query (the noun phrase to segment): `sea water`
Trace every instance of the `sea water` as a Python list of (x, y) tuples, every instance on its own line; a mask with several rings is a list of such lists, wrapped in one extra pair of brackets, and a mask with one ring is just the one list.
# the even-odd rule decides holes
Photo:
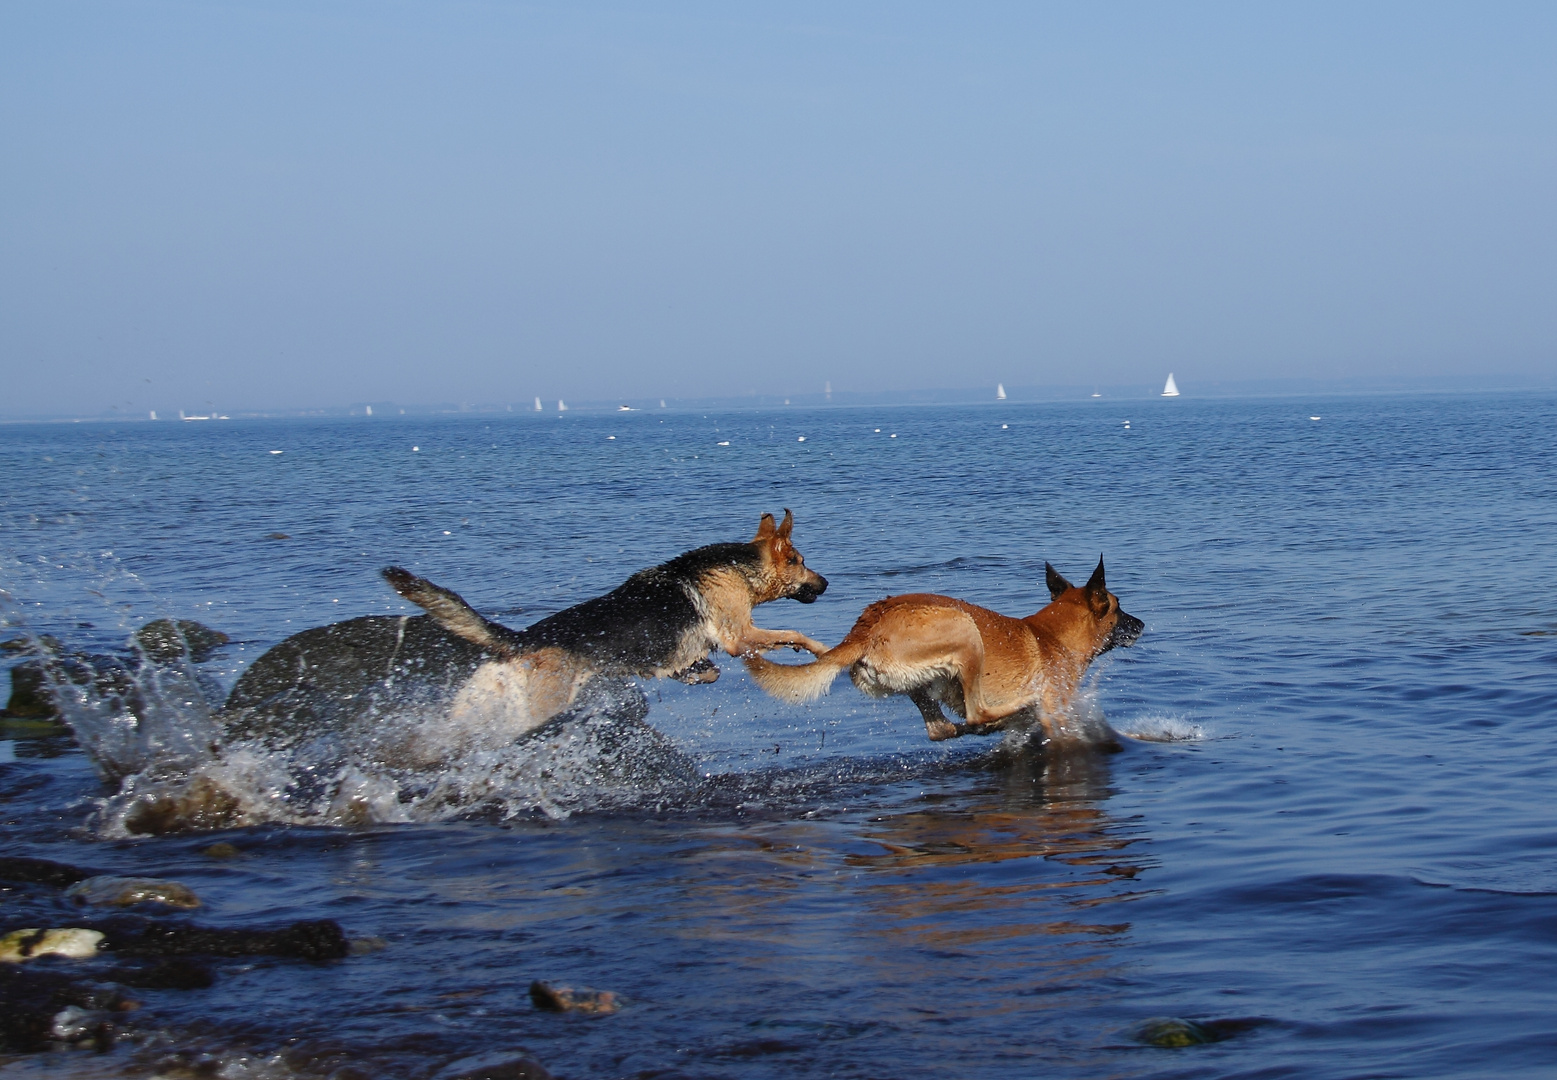
[[(169, 1054), (221, 1077), (435, 1076), (524, 1051), (564, 1077), (945, 1077), (1548, 1076), (1557, 1065), (1557, 733), (1557, 397), (1531, 394), (1120, 401), (1036, 405), (586, 413), (0, 427), (0, 576), (8, 637), (51, 633), (71, 649), (110, 654), (150, 618), (194, 618), (234, 638), (211, 662), (174, 674), (141, 724), (80, 709), (76, 739), (12, 725), (0, 747), (4, 852), (183, 882), (203, 898), (200, 920), (239, 927), (326, 917), (385, 947), (333, 963), (228, 963), (209, 991), (141, 990), (130, 1036), (105, 1056), (67, 1050), (4, 1064), (15, 1075), (179, 1075)], [(932, 745), (907, 699), (867, 700), (841, 677), (828, 698), (801, 708), (766, 699), (728, 657), (714, 686), (647, 683), (648, 722), (691, 771), (672, 783), (615, 782), (575, 746), (451, 763), (444, 776), (368, 775), (348, 760), (205, 757), (214, 699), (265, 649), (298, 630), (360, 615), (411, 611), (377, 575), (397, 563), (457, 591), (492, 619), (522, 627), (695, 545), (750, 537), (760, 513), (795, 511), (795, 543), (831, 586), (812, 606), (781, 601), (756, 609), (756, 623), (836, 642), (866, 603), (897, 592), (944, 592), (1018, 616), (1042, 606), (1045, 561), (1079, 583), (1104, 556), (1110, 588), (1148, 627), (1136, 646), (1103, 657), (1075, 714), (1078, 737), (1046, 752), (973, 737)], [(123, 828), (126, 799), (197, 776), (221, 778), (245, 799), (241, 827), (147, 837)], [(535, 1011), (526, 992), (531, 980), (613, 991), (627, 1003), (615, 1015), (585, 1018)], [(1218, 1042), (1153, 1046), (1153, 1018), (1195, 1021)]]

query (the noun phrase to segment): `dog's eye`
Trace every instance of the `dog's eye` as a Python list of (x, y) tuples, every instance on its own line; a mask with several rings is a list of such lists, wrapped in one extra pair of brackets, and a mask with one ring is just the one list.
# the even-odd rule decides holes
[(802, 561), (798, 556), (791, 555), (788, 561), (790, 565), (794, 565)]

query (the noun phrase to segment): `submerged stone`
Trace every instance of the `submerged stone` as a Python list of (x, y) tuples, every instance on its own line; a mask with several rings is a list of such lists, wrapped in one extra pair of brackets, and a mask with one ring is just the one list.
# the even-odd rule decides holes
[(129, 1011), (139, 1004), (121, 995), (116, 989), (77, 979), (57, 971), (31, 970), (9, 965), (0, 965), (0, 1053), (30, 1053), (48, 1049), (54, 1038), (54, 1021), (62, 1010), (72, 1007), (87, 1010)]
[(614, 992), (551, 986), (538, 980), (531, 983), (529, 993), (535, 1007), (546, 1011), (567, 1012), (577, 1012), (589, 1015), (608, 1015), (619, 1010), (622, 1004)]
[(1148, 1045), (1167, 1048), (1181, 1048), (1196, 1045), (1202, 1045), (1220, 1041), (1220, 1037), (1206, 1026), (1190, 1020), (1169, 1017), (1150, 1019), (1142, 1022), (1136, 1030), (1135, 1036), (1138, 1041)]
[(142, 989), (170, 989), (185, 990), (210, 988), (214, 983), (214, 974), (208, 966), (186, 957), (177, 956), (157, 959), (150, 963), (117, 966), (106, 972), (104, 978), (115, 983)]
[(78, 928), (44, 929), (29, 928), (12, 931), (0, 938), (0, 963), (17, 963), (45, 955), (52, 955), (80, 959), (96, 956), (105, 935), (97, 930)]
[(162, 835), (177, 832), (222, 829), (242, 824), (242, 807), (239, 799), (208, 777), (196, 777), (193, 781), (174, 790), (148, 792), (142, 797), (137, 797), (126, 811), (123, 820), (125, 830), (133, 834)]
[(135, 633), (133, 640), (149, 659), (159, 662), (171, 662), (187, 656), (196, 663), (204, 661), (213, 650), (231, 641), (228, 635), (192, 620), (159, 619), (148, 623)]
[(536, 1061), (527, 1057), (503, 1059), (472, 1066), (462, 1061), (450, 1067), (454, 1072), (447, 1070), (439, 1074), (438, 1080), (553, 1080), (552, 1074)]
[(331, 919), (302, 921), (277, 929), (234, 929), (206, 927), (188, 923), (172, 924), (124, 916), (110, 919), (98, 924), (106, 931), (106, 947), (121, 956), (147, 958), (195, 955), (230, 957), (265, 955), (317, 961), (340, 959), (349, 955), (350, 945), (339, 923)]
[(192, 909), (200, 906), (201, 901), (190, 889), (178, 882), (147, 878), (99, 876), (81, 880), (67, 889), (65, 895), (79, 903), (95, 906), (127, 907), (142, 904), (157, 904), (183, 909)]
[(45, 859), (18, 856), (0, 857), (0, 880), (43, 885), (61, 888), (74, 884), (93, 875), (93, 871)]

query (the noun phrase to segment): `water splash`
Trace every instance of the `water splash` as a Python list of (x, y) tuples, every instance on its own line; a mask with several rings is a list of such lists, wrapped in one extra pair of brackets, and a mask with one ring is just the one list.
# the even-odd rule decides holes
[(1136, 741), (1167, 743), (1200, 741), (1206, 737), (1203, 726), (1178, 715), (1148, 713), (1123, 722), (1117, 728), (1118, 733)]
[[(100, 834), (114, 836), (247, 826), (270, 823), (331, 826), (440, 821), (473, 816), (504, 818), (533, 814), (559, 818), (581, 811), (661, 804), (686, 798), (700, 781), (694, 762), (644, 720), (649, 705), (641, 690), (632, 683), (598, 677), (586, 686), (573, 706), (539, 729), (507, 746), (453, 755), (432, 765), (413, 767), (390, 765), (361, 747), (330, 733), (280, 750), (250, 740), (225, 744), (201, 761), (170, 766), (157, 745), (136, 742), (127, 758), (141, 753), (140, 768), (125, 775), (116, 794), (101, 801), (95, 824)], [(424, 742), (437, 727), (436, 718), (414, 713), (381, 717), (380, 735), (388, 746), (399, 743), (406, 728), (416, 728)]]

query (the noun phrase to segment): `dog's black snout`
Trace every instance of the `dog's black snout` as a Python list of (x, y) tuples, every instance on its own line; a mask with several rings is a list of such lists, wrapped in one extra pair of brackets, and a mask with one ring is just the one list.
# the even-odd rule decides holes
[(818, 574), (815, 583), (809, 582), (803, 582), (793, 594), (793, 598), (803, 603), (811, 603), (827, 589), (827, 579)]
[(1125, 647), (1132, 645), (1140, 636), (1144, 629), (1144, 622), (1137, 618), (1120, 610), (1117, 624), (1111, 636), (1113, 645)]

